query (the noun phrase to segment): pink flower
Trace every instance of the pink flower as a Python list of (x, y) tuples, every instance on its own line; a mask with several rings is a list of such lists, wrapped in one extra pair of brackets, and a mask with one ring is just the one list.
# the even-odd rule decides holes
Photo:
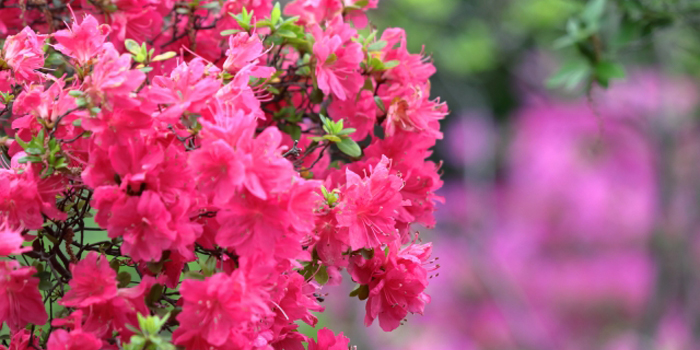
[(393, 97), (386, 99), (391, 102), (384, 104), (388, 106), (387, 112), (387, 116), (384, 126), (386, 136), (392, 136), (401, 132), (420, 133), (435, 139), (442, 139), (442, 134), (440, 131), (439, 121), (445, 117), (448, 113), (446, 105), (438, 100), (435, 101), (429, 100), (430, 91), (428, 85), (419, 85), (415, 86), (402, 86), (388, 93)]
[(199, 179), (200, 190), (211, 197), (214, 204), (219, 205), (226, 203), (231, 199), (242, 185), (245, 179), (244, 174), (245, 169), (241, 159), (244, 156), (235, 150), (223, 140), (217, 140), (201, 147), (190, 160), (193, 168), (197, 174)]
[(7, 219), (0, 218), (0, 256), (4, 256), (20, 254), (32, 250), (32, 247), (22, 247), (22, 245), (25, 241), (20, 230), (12, 228)]
[(43, 48), (45, 36), (38, 36), (30, 27), (25, 27), (20, 33), (8, 37), (4, 43), (2, 60), (13, 70), (15, 78), (22, 82), (29, 82), (37, 79), (36, 69), (43, 67), (44, 63), (44, 53)]
[(360, 277), (360, 283), (368, 283), (370, 292), (366, 304), (365, 326), (370, 326), (378, 317), (381, 328), (387, 332), (396, 329), (409, 312), (422, 314), (426, 304), (430, 302), (430, 298), (424, 291), (428, 284), (428, 271), (424, 266), (428, 261), (431, 251), (431, 245), (411, 245), (397, 253), (395, 248), (391, 248), (387, 257), (380, 251), (375, 251), (374, 257), (368, 262), (362, 257), (354, 257), (354, 264), (359, 263), (360, 271), (364, 270), (364, 276), (357, 271), (352, 273), (354, 278)]
[(77, 264), (71, 266), (71, 273), (73, 276), (69, 284), (71, 288), (60, 301), (62, 305), (70, 307), (87, 307), (93, 304), (104, 302), (116, 296), (117, 292), (116, 272), (110, 266), (105, 256), (100, 256), (95, 252), (90, 252), (86, 257)]
[(280, 193), (290, 188), (292, 184), (291, 179), (295, 178), (296, 174), (291, 163), (281, 156), (284, 149), (281, 145), (281, 132), (276, 128), (267, 128), (243, 149), (248, 153), (245, 159), (246, 163), (244, 183), (244, 187), (254, 195), (262, 199), (266, 199), (271, 195), (275, 193)]
[(110, 237), (124, 237), (124, 242), (121, 248), (122, 252), (130, 256), (137, 261), (159, 261), (163, 251), (169, 248), (176, 237), (176, 233), (168, 227), (171, 217), (158, 194), (151, 191), (144, 191), (139, 197), (130, 196), (114, 204), (111, 217), (108, 223), (108, 232)]
[(139, 70), (131, 70), (131, 54), (124, 54), (120, 55), (110, 43), (104, 45), (104, 53), (95, 64), (91, 73), (85, 80), (85, 84), (87, 88), (87, 92), (97, 101), (109, 102), (109, 106), (119, 105), (120, 108), (125, 108), (138, 102), (136, 99), (128, 98), (128, 94), (136, 90), (142, 83), (147, 75)]
[(358, 99), (335, 100), (330, 104), (328, 112), (330, 117), (336, 121), (343, 119), (345, 128), (354, 128), (357, 130), (349, 136), (353, 139), (358, 142), (365, 139), (369, 135), (373, 135), (374, 126), (376, 122), (378, 109), (372, 92), (366, 90), (362, 90), (359, 95)]
[(28, 324), (42, 325), (46, 322), (48, 317), (38, 287), (39, 279), (33, 276), (37, 270), (33, 267), (21, 267), (18, 261), (0, 261), (0, 324), (6, 323), (12, 332), (16, 332)]
[(230, 276), (224, 273), (218, 273), (202, 281), (188, 279), (183, 282), (180, 289), (183, 301), (183, 311), (177, 316), (180, 326), (173, 336), (176, 344), (181, 344), (190, 340), (193, 335), (187, 333), (194, 331), (206, 342), (214, 346), (220, 346), (225, 344), (235, 329), (244, 329), (260, 316), (270, 312), (261, 299), (264, 294), (253, 285), (246, 283), (246, 277), (241, 273), (235, 273)]
[(81, 66), (84, 66), (89, 60), (97, 55), (102, 50), (105, 39), (108, 33), (108, 27), (99, 25), (96, 19), (92, 15), (87, 15), (80, 24), (75, 17), (71, 28), (55, 32), (53, 36), (58, 43), (54, 47), (63, 53), (76, 59)]
[[(34, 350), (30, 345), (30, 340), (32, 344), (38, 344), (40, 339), (35, 335), (31, 336), (29, 331), (25, 329), (21, 329), (13, 334), (12, 335), (10, 343), (9, 350)], [(0, 346), (0, 349), (5, 349), (4, 347)]]
[(342, 331), (336, 337), (333, 332), (327, 328), (321, 328), (317, 333), (317, 341), (311, 340), (309, 342), (308, 350), (345, 350), (349, 348), (349, 344), (350, 340), (344, 336)]
[(139, 135), (142, 131), (147, 130), (153, 125), (154, 118), (136, 109), (124, 109), (117, 107), (110, 111), (105, 109), (93, 116), (88, 116), (82, 119), (82, 127), (86, 130), (94, 132), (94, 143), (101, 148), (107, 149), (111, 146), (118, 144), (120, 139), (133, 137)]
[(286, 5), (284, 13), (289, 16), (299, 16), (301, 22), (307, 24), (320, 24), (326, 20), (330, 20), (341, 14), (343, 9), (344, 5), (342, 0), (294, 0)]
[(155, 278), (148, 276), (144, 276), (138, 286), (127, 288), (118, 289), (117, 296), (101, 303), (94, 304), (89, 307), (81, 309), (84, 314), (83, 320), (83, 324), (81, 328), (84, 332), (92, 334), (99, 338), (105, 338), (110, 337), (117, 331), (122, 342), (128, 341), (133, 333), (127, 325), (134, 327), (138, 327), (138, 321), (137, 314), (147, 315), (150, 312), (144, 301), (145, 296), (155, 284)]
[[(318, 87), (325, 95), (332, 94), (340, 100), (353, 99), (356, 93), (358, 93), (364, 81), (361, 74), (359, 73), (360, 63), (364, 57), (361, 44), (354, 42), (348, 42), (346, 38), (338, 34), (333, 32), (336, 28), (332, 27), (323, 32), (317, 27), (313, 30), (316, 41), (313, 46), (313, 52), (316, 60), (315, 71)], [(333, 22), (339, 26), (343, 26), (343, 23)]]
[(208, 100), (212, 98), (214, 94), (220, 87), (222, 83), (209, 75), (217, 68), (207, 67), (202, 59), (197, 58), (187, 63), (183, 63), (173, 70), (169, 78), (162, 76), (155, 77), (146, 95), (151, 103), (170, 105), (170, 107), (160, 114), (159, 118), (168, 121), (177, 121), (182, 113), (186, 111), (197, 113), (205, 109)]
[(68, 332), (62, 329), (57, 329), (52, 332), (47, 344), (47, 350), (98, 350), (102, 349), (102, 341), (97, 338), (92, 334), (83, 332), (79, 330), (75, 330), (71, 332)]
[(41, 214), (58, 219), (65, 218), (65, 213), (59, 211), (55, 205), (55, 196), (60, 191), (61, 182), (60, 177), (56, 176), (41, 179), (31, 167), (27, 167), (23, 173), (19, 174), (11, 170), (0, 169), (0, 217), (4, 217), (9, 227), (23, 227), (34, 230), (42, 228), (44, 220)]
[[(288, 232), (287, 228), (289, 220), (283, 204), (279, 199), (275, 198), (264, 200), (252, 195), (248, 191), (244, 191), (235, 196), (225, 208), (217, 214), (217, 220), (222, 226), (217, 234), (216, 241), (221, 246), (234, 248), (237, 254), (249, 256), (264, 251), (272, 256), (276, 250), (276, 241), (282, 239)], [(298, 247), (289, 247), (294, 251), (298, 251)]]
[(339, 211), (337, 215), (338, 226), (348, 231), (344, 235), (344, 242), (350, 246), (352, 250), (377, 247), (381, 244), (390, 242), (398, 238), (394, 218), (400, 208), (404, 204), (399, 192), (404, 182), (399, 178), (389, 173), (390, 160), (384, 156), (378, 165), (371, 171), (370, 175), (362, 178), (357, 174), (349, 170), (346, 171), (347, 184), (345, 189), (341, 191), (342, 198), (339, 204)]
[(398, 65), (388, 70), (383, 74), (385, 78), (400, 84), (407, 85), (425, 84), (428, 80), (436, 71), (433, 64), (421, 54), (410, 54), (407, 49), (406, 33), (402, 28), (388, 28), (383, 33), (380, 40), (386, 41), (387, 45), (382, 50), (382, 62), (394, 61), (398, 61)]
[(265, 54), (263, 43), (257, 35), (249, 35), (248, 32), (239, 32), (230, 36), (228, 42), (229, 48), (226, 52), (227, 58), (223, 65), (223, 69), (232, 73), (236, 73), (248, 65), (253, 65), (248, 72), (251, 76), (259, 78), (269, 78), (275, 71), (275, 67), (267, 67), (263, 65), (259, 65), (259, 58)]

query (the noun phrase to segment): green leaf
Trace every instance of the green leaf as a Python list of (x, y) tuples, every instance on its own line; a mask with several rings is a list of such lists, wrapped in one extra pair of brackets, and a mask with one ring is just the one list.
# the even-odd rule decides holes
[(391, 61), (384, 62), (384, 69), (390, 69), (395, 67), (399, 65), (400, 63), (400, 61), (396, 60), (389, 60)]
[(43, 148), (33, 147), (29, 146), (31, 147), (29, 147), (25, 149), (26, 153), (33, 155), (41, 155), (45, 153)]
[(117, 258), (113, 258), (110, 262), (109, 264), (110, 268), (112, 268), (115, 272), (119, 273), (120, 265), (119, 261)]
[(310, 99), (312, 103), (319, 104), (324, 101), (323, 100), (324, 96), (323, 92), (319, 89), (314, 89), (310, 95)]
[(151, 60), (154, 62), (166, 60), (167, 60), (176, 56), (177, 56), (177, 53), (173, 51), (170, 51), (163, 53), (156, 56)]
[(242, 30), (235, 29), (231, 29), (229, 30), (225, 30), (220, 33), (221, 36), (228, 36), (239, 32)]
[(131, 275), (130, 273), (126, 271), (121, 271), (123, 272), (118, 273), (117, 277), (118, 285), (119, 288), (123, 288), (128, 286), (131, 281)]
[(328, 282), (329, 278), (328, 272), (327, 271), (326, 266), (321, 266), (315, 275), (315, 279), (320, 285), (324, 285)]
[(72, 90), (69, 92), (69, 96), (75, 97), (79, 97), (83, 95), (83, 92), (79, 90)]
[(369, 5), (369, 0), (359, 0), (354, 3), (354, 6), (361, 8), (365, 7)]
[(147, 73), (153, 70), (153, 67), (143, 67), (139, 69), (141, 71), (145, 73)]
[(546, 84), (548, 88), (555, 88), (563, 86), (566, 90), (571, 90), (577, 86), (591, 74), (591, 68), (586, 61), (570, 61), (563, 65), (563, 66), (555, 75), (548, 79)]
[(200, 5), (201, 8), (208, 9), (219, 9), (220, 7), (220, 5), (218, 1), (213, 1), (211, 2), (206, 4)]
[(331, 134), (327, 135), (324, 135), (323, 138), (335, 143), (338, 143), (342, 141), (343, 140), (339, 137)]
[(183, 274), (184, 279), (188, 279), (205, 280), (205, 276), (201, 273), (196, 271), (188, 271)]
[(275, 25), (279, 20), (281, 16), (281, 10), (279, 2), (277, 2), (272, 10), (270, 20), (273, 25)]
[(293, 31), (285, 29), (280, 29), (275, 32), (275, 33), (283, 37), (288, 38), (295, 38), (298, 36)]
[(595, 73), (597, 78), (606, 80), (615, 79), (623, 79), (625, 76), (625, 70), (623, 66), (617, 63), (609, 61), (601, 61), (596, 65), (595, 69)]
[(375, 103), (380, 110), (384, 113), (386, 113), (386, 109), (384, 104), (382, 100), (379, 96), (376, 96), (374, 97)]
[(47, 271), (42, 271), (44, 272), (41, 272), (36, 275), (40, 280), (39, 284), (38, 286), (39, 290), (45, 291), (49, 290), (53, 287), (53, 283), (51, 281), (51, 275), (52, 274)]
[(343, 138), (340, 142), (336, 143), (339, 150), (348, 155), (352, 157), (357, 157), (361, 156), (362, 152), (361, 148), (359, 146), (355, 141), (350, 138)]
[(586, 6), (581, 14), (581, 18), (589, 25), (594, 25), (598, 23), (604, 12), (606, 4), (606, 0), (590, 0)]
[(141, 49), (140, 45), (135, 41), (132, 39), (127, 39), (123, 42), (127, 50), (134, 55), (138, 55), (140, 53)]
[(358, 285), (350, 294), (351, 297), (357, 296), (360, 300), (364, 300), (368, 298), (369, 296), (369, 286), (367, 285)]
[(386, 47), (388, 43), (384, 40), (379, 40), (381, 41), (377, 41), (367, 46), (367, 50), (370, 51), (379, 51)]
[(342, 136), (348, 135), (356, 131), (356, 129), (354, 128), (346, 128), (336, 133), (335, 134), (335, 135)]

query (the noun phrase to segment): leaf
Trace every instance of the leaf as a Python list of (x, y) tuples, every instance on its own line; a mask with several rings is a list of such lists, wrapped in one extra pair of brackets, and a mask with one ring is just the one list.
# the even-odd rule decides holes
[(151, 60), (154, 62), (166, 60), (167, 60), (176, 56), (177, 56), (177, 53), (173, 51), (170, 51), (163, 53), (156, 56)]
[(153, 70), (153, 67), (141, 67), (143, 68), (139, 68), (139, 70), (145, 73), (147, 73)]
[(384, 62), (384, 69), (390, 69), (395, 67), (399, 65), (400, 63), (400, 61), (398, 60), (389, 60), (391, 61)]
[(298, 36), (293, 31), (285, 29), (280, 29), (275, 32), (279, 35), (286, 38), (295, 38)]
[(110, 262), (109, 264), (110, 268), (112, 268), (115, 272), (119, 273), (120, 265), (119, 261), (117, 258), (113, 258)]
[(565, 64), (555, 75), (548, 79), (546, 84), (548, 88), (555, 88), (563, 86), (568, 90), (571, 90), (577, 86), (591, 74), (591, 67), (584, 61), (570, 61)]
[(279, 20), (281, 16), (281, 10), (279, 2), (277, 2), (272, 10), (270, 20), (273, 25), (275, 25)]
[(118, 285), (119, 288), (123, 288), (128, 286), (131, 281), (131, 275), (130, 273), (126, 271), (121, 271), (123, 272), (118, 273), (117, 277)]
[(54, 286), (51, 282), (51, 275), (52, 274), (47, 271), (38, 272), (35, 276), (39, 278), (40, 280), (38, 288), (44, 291), (49, 290)]
[(379, 40), (381, 41), (377, 41), (367, 46), (367, 50), (370, 51), (379, 51), (386, 47), (388, 43), (384, 40)]
[(205, 276), (201, 273), (197, 271), (188, 271), (183, 274), (183, 278), (188, 279), (205, 280)]
[(348, 155), (352, 157), (357, 157), (361, 156), (362, 152), (361, 148), (359, 146), (355, 141), (350, 138), (343, 138), (340, 142), (336, 143), (339, 150)]
[(587, 24), (592, 25), (597, 24), (602, 16), (604, 12), (606, 4), (606, 0), (590, 0), (586, 6), (581, 14), (581, 19), (583, 19)]
[(359, 0), (354, 3), (354, 6), (361, 8), (365, 7), (369, 5), (369, 0)]
[(625, 70), (623, 66), (617, 63), (609, 61), (601, 61), (596, 65), (595, 70), (596, 76), (607, 80), (614, 79), (623, 79), (625, 76)]
[(323, 138), (335, 143), (343, 142), (341, 141), (343, 140), (339, 137), (334, 135), (324, 135)]
[(382, 100), (379, 96), (376, 96), (374, 97), (375, 103), (380, 110), (384, 113), (386, 113), (386, 109), (384, 104)]
[(218, 1), (214, 1), (206, 4), (200, 5), (201, 8), (208, 9), (219, 9), (220, 7), (220, 5)]
[(132, 39), (127, 39), (123, 42), (127, 50), (134, 55), (138, 55), (139, 54), (141, 50), (140, 46), (137, 42)]
[(368, 285), (358, 285), (350, 294), (351, 298), (357, 296), (360, 300), (364, 300), (368, 298), (369, 294), (369, 289)]
[(242, 30), (235, 29), (231, 29), (229, 30), (225, 30), (220, 33), (221, 36), (228, 36), (239, 32)]
[(335, 134), (335, 135), (342, 136), (348, 135), (356, 131), (356, 129), (354, 128), (346, 128), (336, 133)]
[(327, 271), (326, 266), (321, 266), (315, 275), (315, 279), (320, 285), (324, 285), (328, 282), (329, 278), (328, 272)]

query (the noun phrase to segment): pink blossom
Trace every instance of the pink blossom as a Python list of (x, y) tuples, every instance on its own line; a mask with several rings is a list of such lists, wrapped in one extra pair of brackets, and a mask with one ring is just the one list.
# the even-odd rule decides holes
[(439, 120), (443, 119), (447, 113), (446, 105), (438, 100), (435, 101), (429, 100), (430, 91), (428, 85), (422, 86), (409, 86), (398, 88), (390, 93), (392, 97), (389, 103), (384, 104), (388, 106), (387, 112), (387, 116), (384, 126), (385, 132), (387, 136), (392, 136), (400, 132), (423, 133), (436, 139), (442, 139), (442, 134), (439, 130)]
[(365, 248), (372, 248), (391, 241), (397, 237), (394, 218), (397, 212), (404, 203), (399, 192), (403, 184), (400, 178), (389, 173), (390, 160), (384, 157), (370, 173), (363, 178), (348, 169), (346, 173), (347, 181), (346, 188), (341, 192), (342, 196), (337, 217), (339, 227), (348, 231), (344, 235), (344, 241), (354, 250)]
[(332, 94), (340, 100), (353, 99), (356, 93), (358, 93), (363, 83), (363, 78), (359, 73), (360, 63), (364, 57), (362, 50), (361, 44), (354, 42), (346, 42), (347, 39), (337, 34), (332, 33), (333, 28), (322, 32), (320, 28), (314, 28), (314, 37), (316, 41), (313, 46), (313, 52), (316, 60), (315, 71), (318, 87), (325, 95)]
[(54, 37), (58, 43), (54, 47), (63, 53), (76, 59), (81, 66), (84, 66), (89, 60), (97, 55), (102, 50), (105, 39), (108, 33), (105, 27), (99, 25), (96, 19), (92, 15), (87, 15), (80, 24), (76, 17), (73, 22), (72, 28), (58, 31), (54, 33)]
[(336, 337), (332, 330), (325, 328), (321, 328), (317, 333), (317, 341), (310, 340), (308, 350), (344, 350), (349, 348), (349, 344), (350, 340), (342, 334), (344, 332), (340, 332)]
[(4, 43), (2, 60), (11, 68), (14, 73), (15, 78), (22, 82), (27, 82), (36, 80), (38, 76), (35, 70), (44, 66), (44, 55), (43, 48), (45, 36), (38, 36), (30, 27), (25, 27), (20, 33), (8, 37)]
[(36, 272), (35, 267), (21, 267), (18, 261), (0, 261), (0, 324), (6, 323), (12, 332), (16, 332), (28, 324), (42, 325), (46, 322), (48, 317), (38, 287), (39, 279), (33, 276)]
[(285, 6), (284, 13), (290, 16), (299, 16), (302, 22), (308, 24), (318, 24), (322, 23), (326, 20), (332, 19), (341, 14), (344, 6), (343, 0), (294, 0)]
[(268, 67), (258, 64), (259, 59), (264, 55), (264, 47), (259, 37), (255, 34), (251, 36), (246, 32), (240, 32), (230, 36), (228, 42), (229, 48), (226, 52), (227, 58), (223, 65), (223, 69), (232, 73), (236, 73), (245, 67), (252, 64), (252, 68), (248, 71), (250, 75), (259, 78), (269, 78), (276, 70), (272, 67)]
[(359, 99), (334, 100), (329, 107), (329, 116), (336, 121), (343, 119), (345, 128), (354, 128), (357, 130), (349, 136), (353, 139), (358, 142), (365, 139), (369, 135), (373, 135), (374, 128), (377, 118), (378, 109), (372, 92), (366, 90), (362, 90), (359, 95)]
[(94, 335), (80, 331), (76, 331), (68, 332), (62, 329), (58, 329), (52, 332), (47, 344), (47, 350), (98, 350), (102, 349), (102, 341), (96, 338)]
[(93, 304), (104, 302), (116, 296), (117, 292), (116, 272), (110, 266), (105, 256), (99, 256), (94, 252), (90, 252), (86, 257), (77, 264), (71, 266), (71, 273), (74, 277), (69, 284), (71, 288), (60, 301), (62, 305), (70, 307), (87, 307)]
[(140, 86), (146, 77), (144, 73), (139, 70), (131, 70), (131, 54), (119, 54), (110, 43), (104, 45), (104, 52), (100, 60), (95, 63), (92, 73), (86, 78), (85, 83), (88, 93), (97, 101), (104, 101), (114, 106), (118, 100), (120, 109), (127, 107), (126, 103), (133, 104), (133, 100), (126, 97)]
[(220, 346), (227, 342), (234, 329), (241, 329), (255, 321), (255, 315), (264, 315), (270, 312), (262, 302), (263, 291), (256, 289), (254, 285), (247, 284), (246, 279), (240, 272), (230, 276), (224, 273), (218, 273), (203, 281), (191, 280), (185, 280), (181, 287), (182, 298), (184, 299), (183, 312), (178, 315), (180, 326), (173, 336), (176, 344), (181, 344), (196, 336), (188, 332), (192, 331), (197, 332), (203, 341), (214, 346)]
[(163, 251), (169, 248), (176, 237), (174, 232), (167, 226), (171, 217), (158, 194), (151, 191), (144, 191), (139, 197), (131, 196), (117, 202), (112, 208), (112, 215), (108, 223), (108, 230), (110, 237), (123, 237), (122, 252), (130, 256), (137, 261), (143, 261), (160, 260)]
[(147, 95), (150, 102), (158, 104), (170, 105), (171, 106), (158, 116), (165, 120), (176, 120), (183, 112), (188, 111), (195, 113), (202, 111), (205, 107), (207, 102), (221, 86), (221, 83), (209, 75), (214, 68), (207, 67), (203, 60), (199, 59), (195, 59), (187, 63), (182, 63), (176, 68), (172, 72), (169, 78), (159, 76), (153, 79), (153, 83), (148, 90)]
[(17, 255), (32, 250), (32, 247), (22, 247), (22, 245), (25, 241), (20, 230), (11, 228), (12, 227), (6, 219), (0, 218), (0, 256)]

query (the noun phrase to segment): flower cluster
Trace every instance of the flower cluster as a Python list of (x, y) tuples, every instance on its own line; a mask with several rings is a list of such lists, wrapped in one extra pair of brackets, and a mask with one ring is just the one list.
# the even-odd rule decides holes
[(421, 243), (413, 225), (432, 226), (440, 181), (439, 164), (427, 160), (436, 141), (442, 138), (439, 122), (447, 113), (447, 105), (430, 98), (429, 77), (436, 71), (428, 58), (408, 52), (403, 29), (357, 31), (367, 26), (366, 10), (376, 8), (378, 0), (291, 1), (284, 9), (268, 0), (242, 0), (181, 2), (144, 0), (23, 2), (10, 0), (0, 3), (0, 259), (0, 323), (10, 327), (11, 349), (215, 349), (339, 350), (349, 348), (349, 339), (322, 328), (316, 341), (298, 332), (298, 321), (316, 326), (315, 312), (323, 312), (321, 286), (338, 283), (345, 268), (358, 286), (350, 295), (366, 301), (368, 327), (377, 317), (382, 330), (393, 331), (409, 313), (422, 313), (430, 298), (424, 291), (429, 280), (431, 243)]

